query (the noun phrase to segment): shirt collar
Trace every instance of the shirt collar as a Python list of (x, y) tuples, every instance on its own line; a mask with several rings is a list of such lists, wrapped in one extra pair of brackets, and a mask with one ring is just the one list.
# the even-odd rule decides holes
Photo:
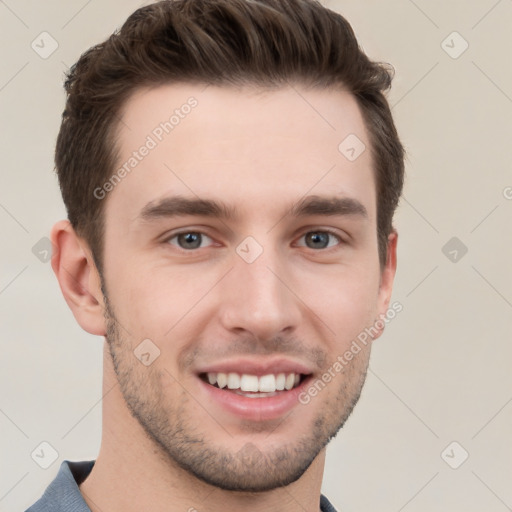
[[(58, 473), (56, 477), (48, 487), (41, 498), (25, 512), (91, 512), (84, 499), (80, 491), (79, 486), (87, 477), (90, 473), (94, 465), (95, 461), (91, 461), (73, 462), (65, 460), (61, 465)], [(336, 510), (325, 496), (321, 494), (320, 505), (321, 512), (336, 512)]]
[(91, 512), (79, 490), (79, 486), (87, 477), (91, 471), (94, 465), (94, 461), (73, 462), (65, 460), (61, 465), (58, 474), (45, 491), (42, 497), (25, 512)]

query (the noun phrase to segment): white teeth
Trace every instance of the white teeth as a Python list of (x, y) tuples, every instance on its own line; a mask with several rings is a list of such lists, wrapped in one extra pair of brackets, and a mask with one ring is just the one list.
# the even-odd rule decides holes
[(281, 373), (277, 375), (276, 380), (276, 390), (281, 391), (285, 389), (285, 387), (286, 377), (284, 373)]
[(240, 388), (240, 378), (238, 374), (234, 373), (229, 373), (227, 377), (227, 387), (230, 389), (236, 389)]
[(217, 376), (217, 383), (219, 387), (219, 388), (223, 389), (222, 388), (226, 387), (227, 383), (227, 375), (224, 373), (218, 373)]
[(240, 383), (240, 389), (243, 391), (250, 391), (255, 392), (259, 391), (259, 380), (257, 376), (244, 374), (241, 378)]
[(225, 373), (213, 373), (207, 373), (207, 380), (212, 385), (216, 385), (222, 389), (226, 387), (231, 390), (240, 390), (243, 392), (261, 393), (263, 397), (265, 393), (271, 394), (277, 391), (290, 390), (297, 386), (300, 382), (300, 374), (292, 373), (288, 374), (282, 373), (276, 375), (269, 374), (259, 377), (255, 375), (243, 374), (241, 375), (235, 372)]
[(260, 377), (259, 382), (259, 391), (262, 392), (275, 392), (276, 390), (276, 380), (274, 375), (270, 374), (271, 375), (267, 375)]

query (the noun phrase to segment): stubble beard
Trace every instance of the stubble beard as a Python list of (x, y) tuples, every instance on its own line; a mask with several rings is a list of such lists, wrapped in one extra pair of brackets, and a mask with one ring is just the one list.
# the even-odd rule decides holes
[[(105, 315), (107, 326), (106, 338), (115, 371), (123, 397), (130, 412), (143, 428), (147, 436), (157, 447), (161, 458), (173, 467), (177, 466), (201, 481), (224, 490), (247, 492), (264, 492), (291, 484), (303, 475), (324, 447), (335, 437), (350, 415), (358, 400), (366, 377), (368, 358), (364, 356), (348, 370), (350, 375), (339, 376), (338, 393), (320, 407), (308, 436), (277, 446), (271, 444), (271, 431), (266, 440), (270, 449), (266, 450), (249, 441), (240, 449), (230, 451), (228, 447), (230, 436), (227, 432), (224, 446), (212, 444), (207, 438), (208, 431), (201, 431), (202, 425), (195, 424), (189, 413), (193, 399), (180, 385), (175, 385), (178, 396), (165, 396), (162, 387), (162, 376), (167, 370), (153, 365), (146, 367), (137, 360), (132, 351), (129, 340), (123, 337), (112, 308), (104, 291)], [(305, 406), (299, 405), (291, 412), (300, 423), (300, 408)], [(321, 400), (321, 394), (312, 400)]]

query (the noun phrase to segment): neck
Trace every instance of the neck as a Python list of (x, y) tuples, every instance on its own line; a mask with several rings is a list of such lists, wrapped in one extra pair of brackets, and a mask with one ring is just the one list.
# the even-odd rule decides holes
[(301, 511), (318, 512), (325, 455), (325, 449), (319, 454), (308, 469), (298, 480), (287, 486), (264, 492), (254, 493), (223, 490), (205, 483), (176, 465), (153, 440), (148, 437), (142, 427), (129, 411), (119, 388), (108, 350), (105, 342), (104, 353), (103, 408), (103, 431), (101, 449), (91, 473), (79, 489), (92, 512), (133, 512), (143, 510), (154, 512), (201, 512), (205, 510), (212, 512), (249, 511), (282, 512)]

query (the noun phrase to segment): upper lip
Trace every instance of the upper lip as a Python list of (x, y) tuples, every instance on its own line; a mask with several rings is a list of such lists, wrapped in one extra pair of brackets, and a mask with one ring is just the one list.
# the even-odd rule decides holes
[(249, 358), (240, 358), (221, 361), (198, 368), (197, 374), (210, 373), (231, 373), (246, 374), (260, 376), (271, 374), (278, 374), (283, 373), (287, 374), (292, 373), (309, 375), (313, 372), (309, 366), (301, 362), (283, 358), (282, 357), (261, 359), (253, 357)]

